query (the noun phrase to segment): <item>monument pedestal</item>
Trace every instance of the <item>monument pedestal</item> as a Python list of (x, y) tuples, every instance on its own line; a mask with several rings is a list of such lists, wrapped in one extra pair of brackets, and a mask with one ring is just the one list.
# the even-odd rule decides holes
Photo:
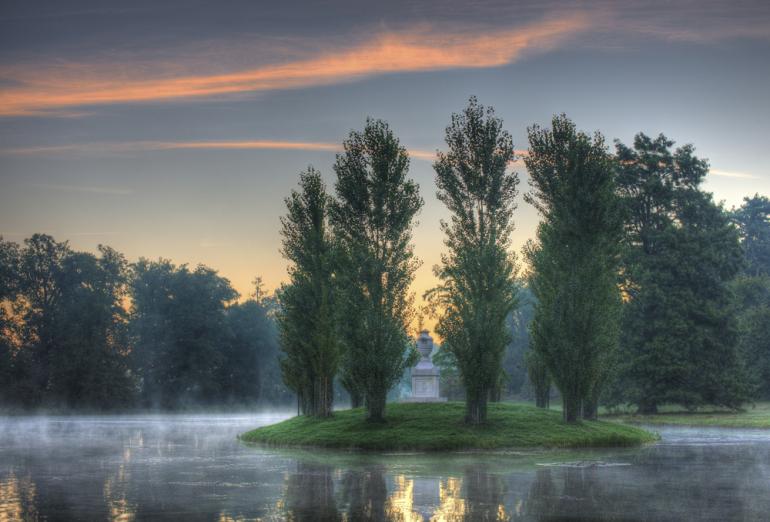
[(411, 397), (407, 398), (405, 402), (445, 402), (447, 399), (439, 395), (439, 384), (440, 370), (433, 364), (430, 356), (433, 350), (433, 340), (426, 329), (420, 333), (417, 342), (417, 348), (421, 355), (421, 359), (411, 371), (412, 387)]

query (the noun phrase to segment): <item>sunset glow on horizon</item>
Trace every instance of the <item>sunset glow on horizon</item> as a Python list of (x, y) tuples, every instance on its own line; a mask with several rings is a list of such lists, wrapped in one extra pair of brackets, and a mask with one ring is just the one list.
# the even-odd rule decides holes
[[(92, 252), (100, 244), (111, 245), (130, 259), (166, 257), (176, 263), (205, 264), (220, 271), (244, 297), (258, 275), (272, 291), (286, 280), (286, 263), (280, 256), (279, 218), (286, 211), (283, 200), (296, 185), (299, 172), (312, 165), (322, 172), (330, 192), (334, 185), (333, 161), (351, 129), (361, 129), (367, 117), (386, 119), (412, 158), (410, 174), (420, 185), (425, 204), (414, 234), (415, 252), (423, 262), (413, 287), (418, 296), (436, 283), (431, 271), (444, 247), (439, 223), (447, 213), (435, 196), (432, 165), (453, 112), (461, 110), (471, 95), (495, 109), (513, 136), (518, 156), (526, 155), (528, 126), (547, 125), (553, 114), (565, 112), (584, 130), (629, 144), (636, 132), (663, 133), (681, 145), (691, 142), (713, 167), (705, 187), (730, 208), (756, 192), (770, 193), (766, 122), (770, 119), (770, 8), (763, 2), (649, 3), (595, 1), (577, 4), (533, 1), (512, 3), (402, 2), (363, 9), (349, 2), (321, 6), (304, 2), (270, 6), (245, 3), (230, 12), (211, 2), (190, 7), (173, 1), (161, 5), (142, 1), (120, 8), (80, 1), (48, 4), (3, 3), (0, 19), (0, 236), (18, 242), (38, 231)], [(512, 247), (516, 253), (535, 232), (539, 216), (520, 196)], [(521, 194), (529, 190), (525, 166), (519, 160), (510, 167), (519, 173)]]

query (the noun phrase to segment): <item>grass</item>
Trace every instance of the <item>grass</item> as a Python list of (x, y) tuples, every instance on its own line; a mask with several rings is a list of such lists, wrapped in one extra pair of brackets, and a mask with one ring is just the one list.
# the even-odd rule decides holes
[(564, 423), (559, 412), (540, 409), (528, 405), (505, 403), (493, 403), (489, 405), (487, 425), (475, 427), (464, 424), (464, 403), (449, 402), (445, 403), (396, 403), (388, 405), (386, 414), (387, 420), (384, 424), (373, 424), (365, 421), (363, 409), (336, 411), (331, 419), (316, 419), (305, 417), (296, 417), (276, 424), (255, 429), (240, 436), (241, 440), (250, 443), (261, 443), (278, 446), (319, 447), (381, 451), (407, 450), (434, 451), (516, 448), (577, 448), (633, 446), (656, 440), (656, 436), (639, 428), (614, 422), (596, 421), (573, 424)]
[(674, 408), (665, 409), (657, 414), (651, 415), (630, 414), (608, 415), (603, 418), (616, 420), (628, 423), (658, 425), (704, 426), (738, 428), (770, 428), (770, 402), (760, 402), (741, 411), (721, 410), (722, 409), (700, 410), (692, 412)]

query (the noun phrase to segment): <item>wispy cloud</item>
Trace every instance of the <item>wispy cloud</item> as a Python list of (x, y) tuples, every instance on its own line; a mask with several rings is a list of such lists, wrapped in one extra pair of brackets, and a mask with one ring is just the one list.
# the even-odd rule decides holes
[(721, 177), (735, 178), (742, 179), (760, 179), (760, 176), (754, 175), (754, 174), (716, 169), (710, 169), (710, 174)]
[(148, 151), (187, 150), (246, 150), (250, 149), (277, 150), (337, 151), (341, 149), (340, 144), (319, 142), (268, 140), (238, 140), (216, 141), (156, 141), (145, 140), (141, 141), (111, 142), (96, 142), (0, 149), (0, 155), (19, 155), (23, 156), (50, 155), (71, 153), (76, 154), (128, 153)]
[(34, 187), (48, 190), (68, 192), (98, 194), (115, 195), (128, 195), (133, 194), (133, 190), (124, 188), (92, 186), (72, 185), (43, 184), (35, 184)]
[[(18, 148), (0, 149), (0, 155), (36, 156), (38, 155), (135, 153), (157, 151), (188, 150), (283, 150), (306, 151), (341, 152), (343, 146), (339, 143), (304, 141), (274, 140), (229, 140), (223, 141), (216, 140), (212, 141), (141, 141), (81, 143)], [(37, 186), (54, 190), (124, 194), (132, 192), (127, 189), (115, 189), (100, 187), (82, 187), (46, 184)], [(408, 148), (409, 156), (414, 159), (432, 162), (436, 159), (436, 149), (432, 150), (415, 148)], [(517, 159), (513, 163), (518, 164), (523, 156), (528, 154), (528, 150), (516, 150)]]
[[(345, 47), (324, 51), (308, 57), (222, 73), (183, 74), (172, 77), (158, 77), (158, 67), (137, 66), (128, 78), (126, 72), (131, 63), (122, 63), (120, 69), (101, 63), (58, 64), (54, 67), (9, 67), (3, 75), (13, 86), (0, 89), (0, 116), (18, 116), (56, 113), (63, 110), (72, 115), (72, 108), (111, 104), (179, 100), (335, 84), (388, 73), (428, 71), (462, 68), (484, 68), (502, 66), (518, 60), (526, 52), (549, 50), (562, 44), (569, 38), (591, 27), (589, 16), (575, 14), (566, 17), (542, 21), (519, 27), (484, 31), (468, 30), (438, 31), (426, 25), (400, 32), (384, 32), (368, 40)], [(217, 64), (197, 64), (196, 70), (209, 69)]]

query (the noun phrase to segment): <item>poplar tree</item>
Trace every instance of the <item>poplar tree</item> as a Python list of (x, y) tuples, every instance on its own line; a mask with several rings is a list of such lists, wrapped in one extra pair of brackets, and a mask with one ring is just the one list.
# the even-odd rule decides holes
[(327, 225), (329, 201), (320, 173), (311, 167), (300, 175), (300, 191), (294, 190), (286, 200), (287, 214), (281, 218), (282, 254), (291, 263), (289, 269), (290, 283), (282, 288), (280, 295), (281, 308), (278, 318), (281, 346), (284, 354), (281, 365), (285, 383), (297, 393), (303, 413), (325, 418), (332, 414), (333, 392), (333, 381), (338, 369), (340, 357), (340, 347), (335, 326), (334, 291), (333, 285), (334, 259), (333, 246)]
[(451, 212), (450, 220), (440, 222), (448, 252), (442, 255), (441, 264), (433, 269), (441, 284), (426, 295), (440, 313), (436, 331), (443, 338), (442, 347), (454, 354), (466, 394), (466, 423), (483, 424), (487, 417), (487, 404), (491, 393), (498, 386), (502, 370), (502, 359), (510, 337), (506, 322), (507, 318), (517, 305), (516, 260), (509, 251), (518, 181), (517, 173), (508, 171), (508, 165), (514, 158), (513, 140), (492, 108), (485, 109), (473, 96), (462, 113), (452, 115), (451, 123), (446, 129), (447, 153), (439, 152), (434, 167), (438, 189), (437, 197)]
[(618, 282), (619, 248), (622, 237), (622, 219), (616, 191), (612, 162), (601, 135), (597, 133), (593, 138), (577, 130), (573, 122), (563, 115), (552, 118), (552, 129), (543, 129), (536, 125), (529, 129), (530, 154), (524, 159), (531, 178), (532, 192), (524, 196), (539, 212), (543, 219), (538, 228), (536, 242), (530, 242), (525, 250), (531, 269), (530, 286), (537, 300), (532, 328), (533, 351), (541, 358), (563, 398), (563, 414), (566, 421), (575, 423), (582, 415), (593, 419), (610, 357), (617, 345), (620, 302)]
[(386, 123), (380, 120), (367, 119), (363, 132), (352, 131), (343, 144), (345, 151), (337, 156), (334, 168), (337, 175), (336, 198), (330, 209), (330, 216), (339, 250), (338, 274), (340, 293), (341, 332), (344, 345), (343, 374), (355, 389), (361, 391), (365, 401), (368, 420), (378, 422), (384, 420), (387, 392), (400, 378), (405, 368), (413, 363), (416, 353), (407, 334), (407, 328), (413, 317), (413, 297), (408, 290), (419, 263), (414, 254), (411, 242), (415, 216), (423, 205), (417, 184), (408, 177), (409, 155)]

